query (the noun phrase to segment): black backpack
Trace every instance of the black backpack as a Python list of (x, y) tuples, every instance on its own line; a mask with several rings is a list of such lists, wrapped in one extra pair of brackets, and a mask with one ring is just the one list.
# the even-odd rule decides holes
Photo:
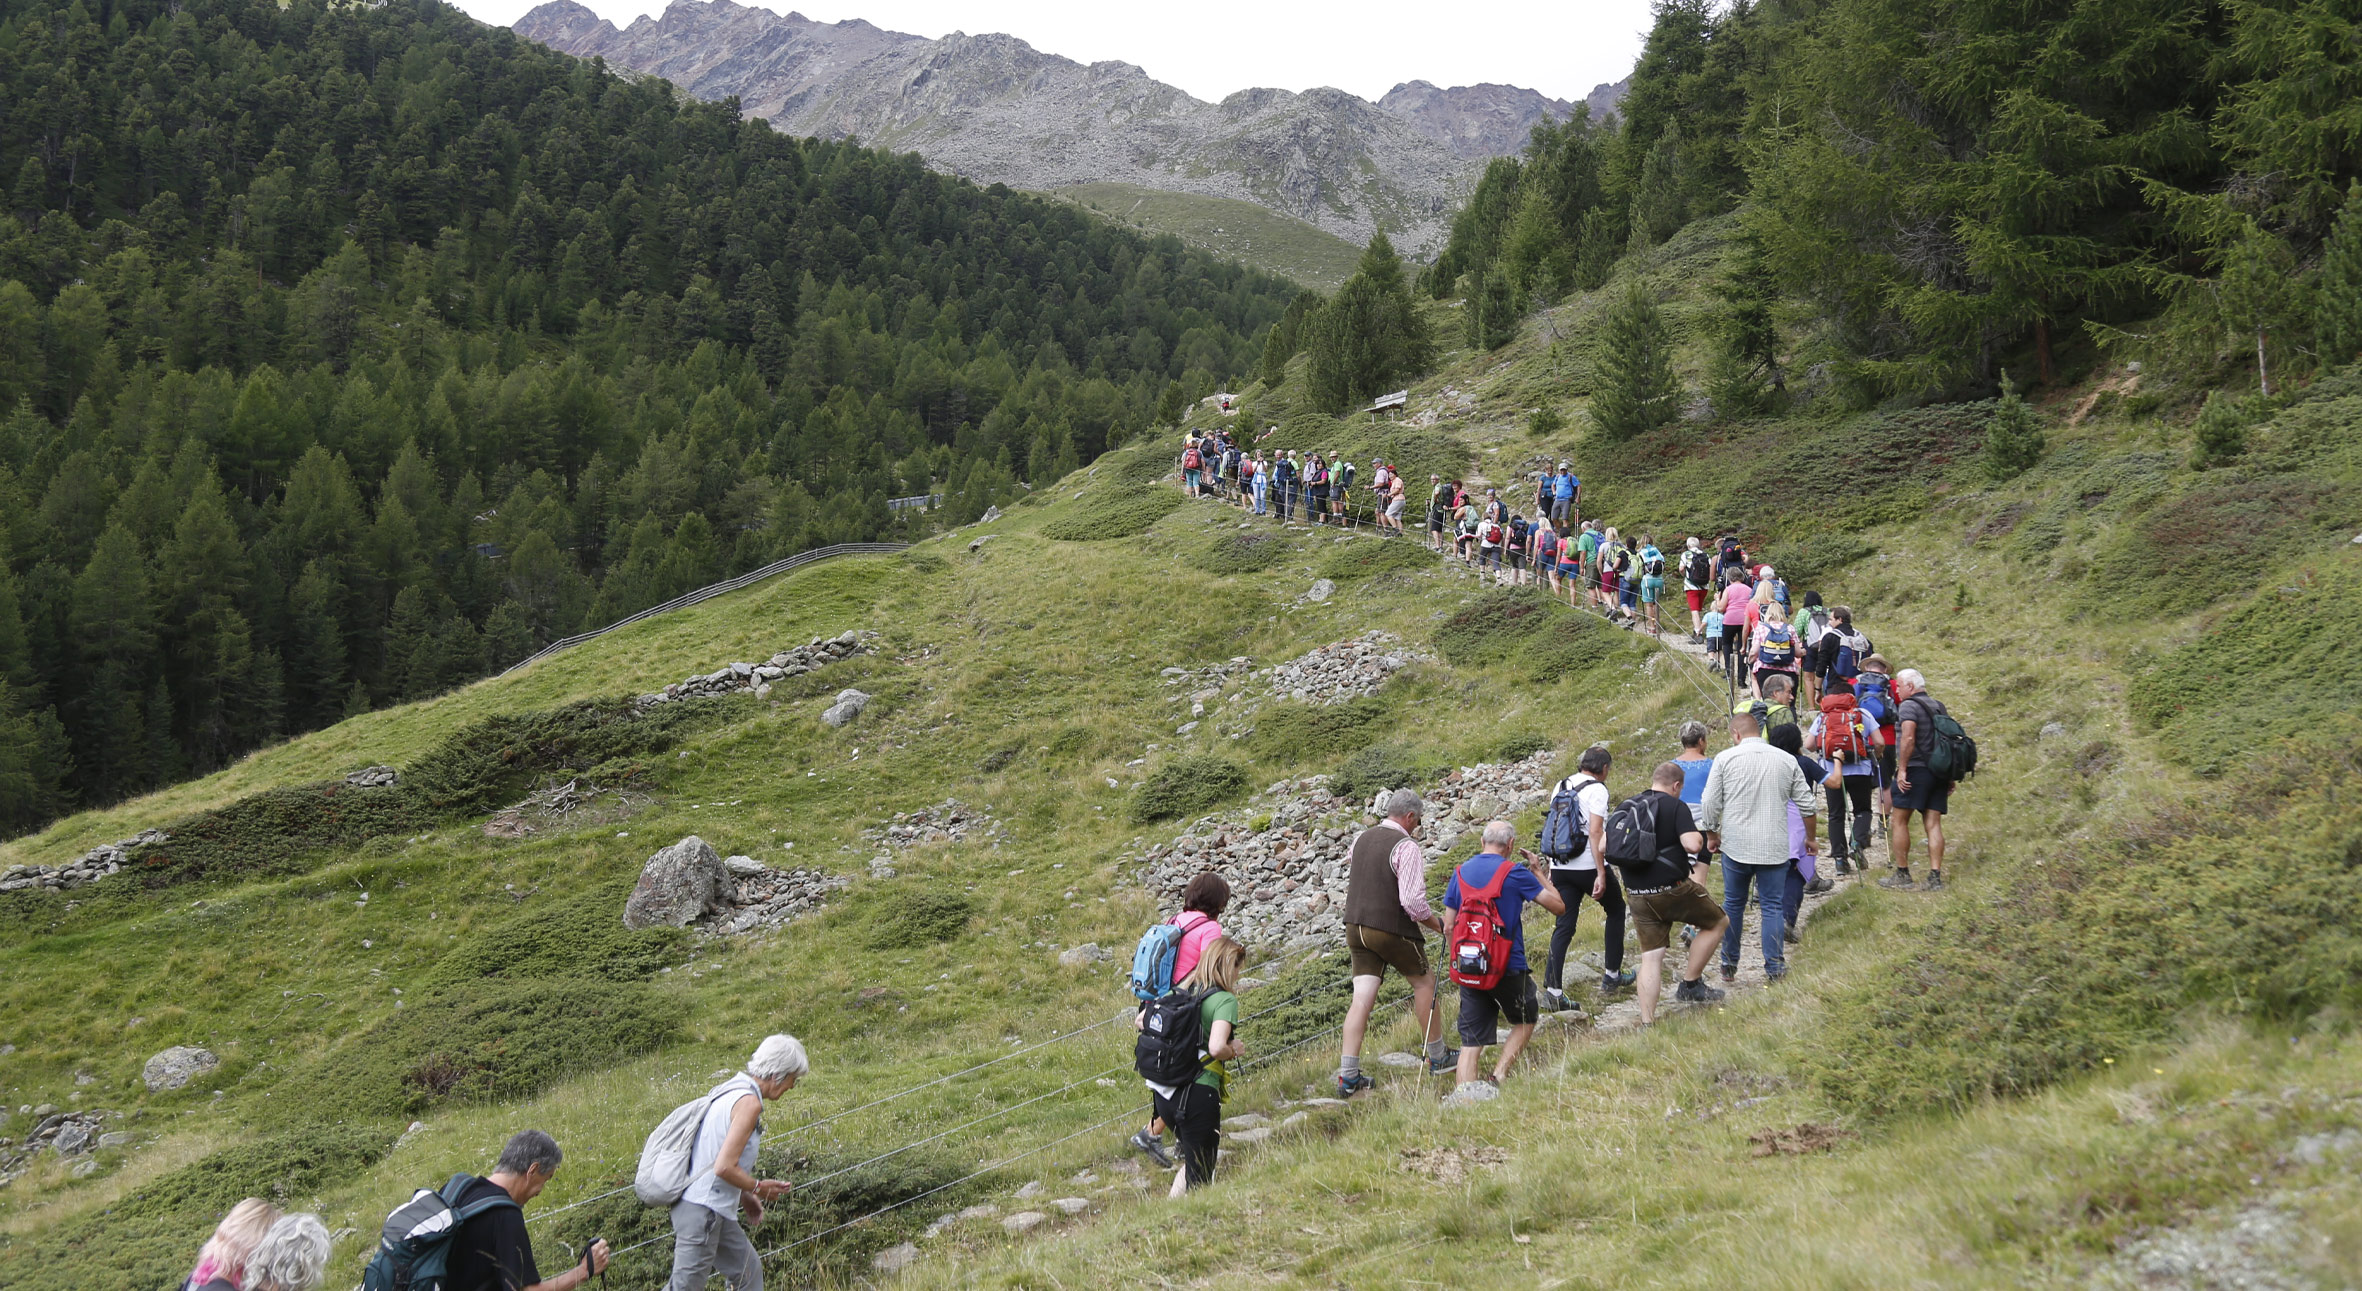
[(1135, 1046), (1135, 1071), (1145, 1079), (1159, 1085), (1178, 1086), (1195, 1081), (1204, 1070), (1203, 1054), (1208, 1038), (1202, 1020), (1203, 995), (1177, 989), (1144, 1004), (1141, 1030)]
[(1656, 801), (1644, 792), (1614, 807), (1606, 819), (1603, 848), (1605, 859), (1624, 870), (1646, 869), (1654, 864), (1658, 858)]
[(473, 1178), (463, 1173), (457, 1174), (440, 1190), (417, 1189), (411, 1200), (394, 1210), (382, 1225), (379, 1247), (363, 1273), (362, 1291), (442, 1291), (446, 1284), (453, 1241), (463, 1223), (489, 1210), (505, 1206), (516, 1209), (517, 1203), (504, 1193), (462, 1205), (457, 1201)]
[(1701, 550), (1688, 554), (1687, 581), (1701, 588), (1709, 587), (1712, 582), (1712, 561), (1707, 552)]

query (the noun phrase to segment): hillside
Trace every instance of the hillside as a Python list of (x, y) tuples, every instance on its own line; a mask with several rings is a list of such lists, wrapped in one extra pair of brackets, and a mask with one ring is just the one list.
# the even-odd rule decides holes
[(1572, 106), (1514, 86), (1437, 87), (1419, 81), (1400, 86), (1376, 104), (1336, 90), (1245, 89), (1216, 103), (1202, 102), (1126, 63), (1079, 64), (1005, 35), (955, 33), (937, 40), (877, 28), (858, 19), (830, 24), (719, 0), (676, 0), (660, 15), (617, 28), (573, 0), (548, 0), (514, 24), (517, 33), (561, 51), (667, 78), (701, 99), (736, 98), (744, 112), (789, 133), (917, 152), (935, 167), (976, 181), (1044, 191), (1113, 183), (1251, 202), (1359, 245), (1383, 228), (1413, 256), (1431, 254), (1483, 159), (1521, 148), (1528, 128), (1546, 112), (1565, 119)]
[[(512, 677), (342, 724), (216, 776), (8, 847), (7, 862), (55, 864), (86, 844), (209, 811), (186, 838), (239, 830), (262, 866), (185, 876), (186, 850), (89, 889), (0, 895), (14, 998), (5, 1063), (10, 1100), (107, 1113), (94, 1172), (45, 1156), (1, 1193), (0, 1281), (23, 1287), (149, 1286), (172, 1277), (223, 1198), (270, 1185), (363, 1232), (416, 1182), (481, 1163), (513, 1127), (548, 1127), (570, 1151), (547, 1211), (614, 1187), (653, 1119), (775, 1025), (812, 1043), (816, 1073), (776, 1112), (779, 1166), (811, 1185), (760, 1237), (782, 1282), (848, 1284), (906, 1240), (908, 1285), (1209, 1282), (1263, 1269), (1285, 1285), (1658, 1281), (1695, 1286), (1768, 1249), (1797, 1285), (2156, 1285), (2155, 1267), (2346, 1286), (2362, 1273), (2354, 1093), (2355, 814), (2342, 778), (2362, 740), (2322, 659), (2355, 569), (2358, 378), (2326, 376), (2258, 422), (2238, 470), (2192, 471), (2186, 391), (2149, 403), (2114, 370), (2044, 399), (2047, 457), (1999, 487), (1976, 464), (1986, 404), (1672, 427), (1623, 445), (1523, 425), (1543, 401), (1583, 412), (1584, 321), (1633, 283), (1661, 298), (1692, 374), (1729, 223), (1707, 221), (1525, 327), (1503, 353), (1449, 352), (1397, 424), (1293, 412), (1298, 382), (1248, 390), (1246, 418), (1283, 425), (1273, 444), (1373, 453), (1508, 486), (1535, 462), (1576, 459), (1592, 510), (1641, 529), (1741, 528), (1800, 582), (1853, 605), (1881, 648), (1923, 671), (1986, 745), (1986, 769), (1955, 799), (1951, 893), (1840, 892), (1814, 914), (1789, 982), (1653, 1028), (1550, 1028), (1499, 1104), (1457, 1109), (1406, 1076), (1342, 1109), (1306, 1104), (1329, 1070), (1336, 964), (1287, 929), (1294, 893), (1259, 902), (1249, 1050), (1268, 1056), (1225, 1110), (1267, 1115), (1277, 1134), (1234, 1144), (1219, 1183), (1181, 1208), (1141, 1198), (1119, 1142), (1137, 1098), (1120, 1038), (1089, 1029), (1121, 1005), (1120, 964), (1066, 951), (1125, 948), (1157, 907), (1152, 853), (1205, 812), (1255, 828), (1358, 819), (1301, 777), (1333, 773), (1348, 802), (1403, 777), (1445, 797), (1447, 771), (1612, 744), (1620, 787), (1720, 696), (1682, 660), (1527, 594), (1488, 593), (1408, 546), (1259, 524), (1166, 491), (1171, 443), (1120, 450), (1006, 516), (887, 558), (831, 563), (596, 641)], [(775, 867), (816, 868), (850, 881), (800, 920), (746, 936), (620, 932), (622, 897), (649, 853), (690, 833)], [(493, 739), (523, 755), (472, 797), (318, 852), (273, 841), (302, 818), (238, 805), (383, 761), (432, 786)], [(661, 724), (552, 727), (536, 716), (851, 630), (880, 631), (870, 650), (749, 697), (659, 707)], [(1378, 630), (1407, 661), (1365, 701), (1323, 710), (1268, 693), (1263, 670)], [(657, 1237), (661, 1222), (621, 1197), (553, 1216), (539, 1241)], [(482, 826), (540, 783), (597, 785), (585, 818), (527, 814), (533, 834)], [(181, 1092), (145, 1093), (139, 1064), (172, 1043), (205, 1044), (223, 1063)], [(960, 839), (881, 831), (949, 798), (970, 815)], [(842, 731), (817, 716), (847, 686), (876, 696)], [(662, 1244), (624, 1256), (614, 1278), (652, 1279)], [(888, 1163), (834, 1171), (943, 1131)], [(1016, 1237), (1000, 1219), (1052, 1214)]]
[(1165, 234), (1222, 257), (1256, 267), (1318, 291), (1332, 291), (1351, 274), (1362, 248), (1322, 230), (1250, 202), (1115, 183), (1077, 185), (1057, 190), (1054, 195), (1074, 202), (1101, 216), (1152, 235)]

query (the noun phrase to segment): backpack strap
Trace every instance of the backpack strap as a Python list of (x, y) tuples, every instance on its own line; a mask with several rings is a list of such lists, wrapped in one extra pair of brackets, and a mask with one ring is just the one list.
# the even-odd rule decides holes
[(1497, 901), (1505, 886), (1507, 874), (1512, 863), (1504, 857), (1491, 880), (1481, 888), (1472, 887), (1466, 880), (1464, 863), (1460, 874), (1464, 905), (1472, 900)]

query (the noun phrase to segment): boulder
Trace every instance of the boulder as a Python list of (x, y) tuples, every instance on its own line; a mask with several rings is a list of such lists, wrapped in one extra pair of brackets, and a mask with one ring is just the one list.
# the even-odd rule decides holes
[(183, 1089), (196, 1076), (214, 1069), (219, 1065), (218, 1057), (206, 1049), (190, 1046), (174, 1046), (152, 1056), (143, 1066), (143, 1081), (150, 1092)]
[(1313, 602), (1325, 602), (1335, 592), (1335, 585), (1333, 581), (1325, 577), (1316, 581), (1306, 593), (1304, 598)]
[(683, 927), (706, 915), (727, 910), (731, 881), (729, 870), (713, 847), (693, 834), (651, 855), (626, 903), (623, 920), (626, 927), (635, 930), (660, 926)]
[(1046, 1221), (1048, 1217), (1045, 1213), (1036, 1211), (1023, 1211), (1008, 1216), (1002, 1220), (1002, 1225), (1010, 1234), (1021, 1234), (1027, 1232)]
[(905, 1242), (880, 1252), (872, 1258), (873, 1269), (882, 1273), (896, 1273), (916, 1262), (920, 1257), (920, 1252), (915, 1243)]
[(1073, 967), (1081, 967), (1112, 959), (1112, 953), (1095, 943), (1085, 943), (1062, 952), (1058, 957), (1058, 961), (1062, 966)]
[(871, 700), (871, 696), (856, 689), (847, 689), (838, 693), (836, 702), (822, 714), (822, 722), (833, 728), (840, 728), (848, 724), (862, 712)]
[(978, 524), (990, 523), (999, 520), (1003, 514), (1000, 508), (996, 505), (991, 505), (979, 519)]

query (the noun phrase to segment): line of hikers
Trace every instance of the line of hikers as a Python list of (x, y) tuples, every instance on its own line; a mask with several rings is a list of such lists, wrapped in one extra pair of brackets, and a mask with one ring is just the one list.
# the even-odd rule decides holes
[(1355, 496), (1357, 466), (1342, 453), (1280, 449), (1267, 451), (1239, 445), (1224, 428), (1186, 437), (1180, 460), (1186, 496), (1225, 500), (1248, 514), (1351, 527), (1366, 521), (1382, 531), (1403, 532), (1402, 518), (1407, 501), (1405, 486), (1390, 461), (1375, 457), (1370, 464), (1367, 497)]

